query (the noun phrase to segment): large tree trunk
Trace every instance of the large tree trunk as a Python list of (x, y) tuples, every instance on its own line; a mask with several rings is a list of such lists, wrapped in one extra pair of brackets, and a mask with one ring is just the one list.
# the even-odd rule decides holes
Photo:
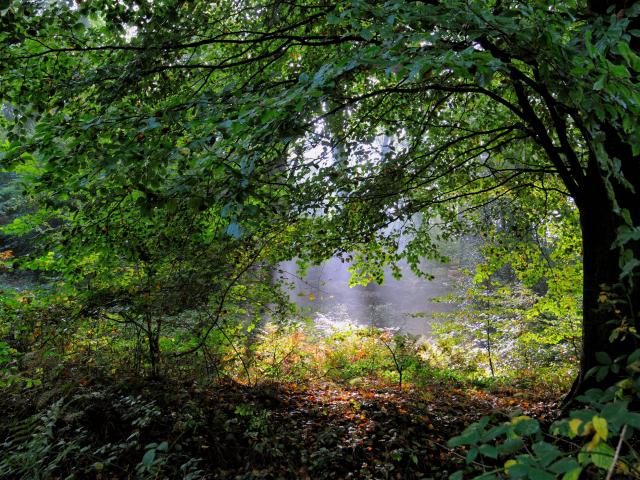
[[(635, 279), (621, 279), (621, 250), (619, 246), (614, 246), (620, 226), (625, 224), (620, 211), (625, 209), (634, 227), (640, 226), (640, 158), (633, 155), (627, 136), (615, 121), (601, 125), (606, 153), (610, 158), (619, 162), (621, 172), (605, 171), (599, 166), (593, 150), (579, 194), (575, 199), (580, 212), (583, 241), (583, 263), (584, 273), (583, 296), (583, 346), (579, 375), (565, 402), (565, 406), (570, 405), (577, 395), (591, 388), (607, 388), (625, 376), (625, 362), (617, 372), (610, 372), (605, 378), (598, 378), (594, 375), (587, 376), (588, 372), (601, 364), (596, 355), (604, 351), (612, 360), (629, 354), (638, 348), (636, 336), (628, 329), (633, 326), (638, 331), (640, 307), (640, 275), (635, 275)], [(588, 13), (601, 17), (613, 14), (624, 17), (626, 8), (633, 4), (634, 0), (610, 0), (601, 2), (588, 1)], [(626, 250), (631, 250), (636, 258), (640, 258), (640, 241), (623, 245)], [(640, 39), (633, 36), (630, 46), (635, 50), (640, 49)], [(640, 28), (640, 19), (634, 17), (629, 28)], [(630, 184), (631, 189), (620, 181), (620, 175)], [(614, 197), (619, 210), (615, 210), (610, 191)], [(605, 181), (608, 176), (611, 188), (609, 193)]]
[(624, 286), (620, 284), (619, 250), (612, 248), (618, 224), (618, 218), (609, 205), (606, 196), (594, 195), (587, 200), (587, 206), (581, 210), (581, 217), (583, 240), (583, 263), (584, 273), (583, 296), (583, 347), (579, 378), (579, 391), (598, 386), (602, 386), (606, 383), (611, 384), (612, 378), (597, 381), (595, 376), (586, 379), (586, 373), (599, 364), (596, 358), (597, 352), (605, 352), (613, 359), (621, 355), (630, 353), (634, 348), (634, 342), (630, 341), (631, 336), (627, 335), (625, 340), (610, 341), (613, 331), (625, 321), (630, 322), (629, 306), (618, 303), (629, 298), (636, 310), (639, 305), (637, 295), (627, 295)]
[[(591, 388), (606, 388), (625, 376), (624, 365), (618, 373), (611, 372), (604, 378), (598, 378), (594, 375), (587, 376), (587, 372), (601, 364), (597, 358), (598, 352), (605, 352), (612, 359), (629, 354), (638, 347), (635, 336), (629, 332), (629, 327), (638, 328), (638, 313), (640, 309), (640, 297), (639, 278), (632, 283), (627, 280), (621, 282), (620, 248), (613, 246), (617, 236), (618, 229), (624, 222), (620, 214), (615, 212), (604, 182), (604, 175), (594, 158), (587, 168), (584, 194), (578, 203), (580, 214), (583, 239), (583, 266), (584, 270), (583, 301), (583, 348), (579, 376), (570, 394), (570, 398)], [(613, 128), (605, 127), (608, 140), (607, 151), (610, 156), (622, 159), (624, 177), (640, 190), (640, 159), (634, 158), (629, 147), (621, 142)], [(612, 175), (611, 182), (618, 205), (628, 211), (634, 225), (640, 225), (640, 202), (637, 193), (621, 185)], [(635, 243), (624, 247), (633, 250), (636, 257), (640, 257), (639, 246)], [(609, 340), (615, 332), (619, 332), (615, 339)]]

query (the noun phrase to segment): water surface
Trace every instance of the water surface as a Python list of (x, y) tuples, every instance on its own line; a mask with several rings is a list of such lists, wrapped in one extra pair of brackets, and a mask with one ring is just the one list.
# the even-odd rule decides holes
[(401, 264), (403, 276), (399, 281), (394, 279), (387, 270), (383, 286), (372, 283), (365, 287), (361, 286), (349, 287), (349, 265), (334, 257), (320, 265), (309, 268), (305, 278), (299, 278), (295, 261), (283, 262), (280, 266), (282, 278), (290, 282), (294, 288), (290, 291), (290, 298), (300, 307), (318, 324), (330, 324), (353, 323), (358, 325), (397, 329), (403, 332), (418, 335), (430, 336), (434, 313), (452, 311), (456, 305), (452, 303), (433, 301), (436, 297), (444, 297), (455, 292), (456, 277), (459, 271), (456, 267), (427, 261), (423, 268), (436, 277), (433, 281), (415, 275), (406, 264)]

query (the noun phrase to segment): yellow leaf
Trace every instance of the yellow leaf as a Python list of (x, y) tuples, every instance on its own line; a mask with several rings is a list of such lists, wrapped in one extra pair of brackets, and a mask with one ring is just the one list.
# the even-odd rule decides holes
[(608, 298), (606, 293), (601, 291), (598, 297), (598, 303), (604, 303), (606, 302)]
[(516, 425), (522, 421), (527, 420), (529, 420), (531, 417), (524, 415), (520, 416), (518, 416), (511, 419), (511, 423), (514, 425)]
[(512, 459), (508, 460), (504, 463), (504, 467), (505, 473), (507, 473), (508, 475), (509, 468), (517, 464), (519, 462), (515, 461), (517, 460)]
[(312, 292), (308, 297), (310, 301), (314, 301), (316, 297), (315, 296)]
[(595, 430), (597, 434), (602, 440), (606, 441), (608, 436), (607, 419), (597, 416), (593, 416), (592, 422)]
[(574, 418), (569, 421), (569, 427), (571, 432), (574, 436), (579, 434), (579, 428), (583, 421), (577, 418)]
[(600, 440), (600, 436), (596, 433), (587, 445), (587, 451), (591, 452), (599, 443), (601, 439)]
[(593, 424), (592, 422), (588, 422), (585, 426), (582, 435), (586, 436), (590, 434), (594, 429), (593, 428)]
[(616, 471), (624, 475), (628, 475), (630, 474), (630, 470), (628, 465), (625, 463), (621, 461), (619, 461), (616, 468)]

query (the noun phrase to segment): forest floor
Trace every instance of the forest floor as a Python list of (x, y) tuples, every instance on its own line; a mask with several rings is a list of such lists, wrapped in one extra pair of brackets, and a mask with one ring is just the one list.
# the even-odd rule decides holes
[[(464, 451), (447, 448), (447, 440), (484, 415), (493, 415), (499, 420), (517, 409), (544, 422), (551, 420), (557, 405), (544, 392), (522, 391), (506, 388), (490, 391), (443, 383), (422, 387), (397, 387), (385, 385), (348, 386), (322, 382), (265, 384), (250, 386), (228, 381), (209, 386), (199, 386), (191, 382), (120, 379), (78, 372), (54, 384), (44, 385), (3, 397), (0, 401), (0, 410), (5, 413), (0, 421), (0, 438), (9, 438), (13, 458), (4, 461), (24, 470), (25, 478), (37, 470), (49, 469), (50, 478), (65, 478), (73, 472), (76, 478), (116, 479), (135, 478), (171, 478), (252, 479), (445, 478), (464, 466)], [(28, 433), (21, 436), (20, 427)]]

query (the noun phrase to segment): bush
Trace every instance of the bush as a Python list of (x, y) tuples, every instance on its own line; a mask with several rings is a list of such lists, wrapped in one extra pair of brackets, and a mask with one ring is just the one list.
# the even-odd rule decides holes
[[(618, 358), (615, 362), (609, 359), (602, 366), (594, 368), (589, 374), (595, 375), (617, 363), (625, 368), (628, 376), (606, 390), (592, 389), (576, 399), (582, 404), (582, 408), (572, 410), (568, 415), (546, 427), (537, 420), (517, 413), (504, 422), (496, 423), (496, 418), (485, 417), (480, 421), (469, 426), (462, 434), (451, 439), (448, 444), (452, 447), (466, 447), (465, 456), (468, 466), (467, 471), (476, 479), (508, 478), (516, 480), (560, 479), (565, 480), (577, 480), (581, 478), (611, 478), (615, 472), (622, 478), (640, 478), (640, 458), (632, 440), (636, 431), (640, 429), (640, 414), (633, 410), (640, 400), (640, 350), (636, 350), (631, 356)], [(465, 471), (458, 471), (450, 479), (462, 479)]]

